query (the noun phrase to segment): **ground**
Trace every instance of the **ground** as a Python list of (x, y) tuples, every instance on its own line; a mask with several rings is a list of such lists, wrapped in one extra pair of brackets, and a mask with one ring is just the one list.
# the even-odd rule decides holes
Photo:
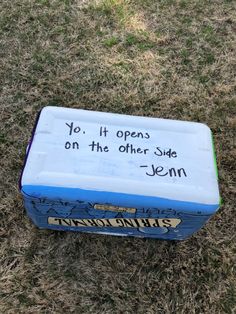
[[(236, 263), (235, 179), (236, 77), (236, 2), (228, 0), (93, 0), (1, 0), (0, 7), (0, 145), (1, 149), (0, 190), (1, 277), (0, 290), (0, 313), (6, 313), (156, 313), (236, 313)], [(45, 105), (53, 105), (129, 114), (205, 122), (212, 130), (216, 148), (220, 188), (223, 204), (218, 212), (203, 229), (186, 241), (176, 243), (156, 240), (126, 238), (58, 232), (37, 229), (27, 217), (18, 188), (18, 180), (23, 163), (26, 147), (38, 111)]]

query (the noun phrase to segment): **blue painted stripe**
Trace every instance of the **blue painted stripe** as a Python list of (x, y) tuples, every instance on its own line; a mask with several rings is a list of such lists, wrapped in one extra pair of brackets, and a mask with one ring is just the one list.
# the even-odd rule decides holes
[(175, 200), (168, 199), (164, 198), (130, 194), (112, 192), (87, 190), (76, 188), (71, 188), (57, 187), (37, 185), (22, 185), (21, 191), (25, 197), (41, 198), (45, 198), (53, 200), (70, 201), (70, 202), (81, 201), (93, 203), (112, 204), (118, 206), (128, 207), (143, 208), (158, 208), (163, 209), (170, 208), (187, 212), (191, 212), (191, 213), (200, 211), (203, 214), (211, 215), (219, 208), (219, 204), (205, 204), (190, 202)]

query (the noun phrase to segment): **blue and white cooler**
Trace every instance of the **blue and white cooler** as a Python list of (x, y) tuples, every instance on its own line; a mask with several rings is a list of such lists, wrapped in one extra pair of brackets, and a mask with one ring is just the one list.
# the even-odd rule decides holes
[(206, 125), (199, 123), (107, 113), (57, 107), (45, 107), (39, 114), (27, 152), (25, 162), (20, 181), (20, 187), (28, 215), (39, 228), (108, 234), (115, 235), (145, 237), (175, 240), (185, 239), (201, 228), (219, 207), (220, 201), (216, 164), (211, 131)]

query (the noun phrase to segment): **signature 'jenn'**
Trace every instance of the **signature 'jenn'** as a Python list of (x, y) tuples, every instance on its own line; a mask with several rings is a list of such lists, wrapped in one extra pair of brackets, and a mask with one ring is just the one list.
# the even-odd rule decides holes
[(147, 172), (146, 173), (147, 176), (159, 176), (163, 177), (165, 176), (176, 177), (180, 177), (184, 176), (187, 177), (187, 174), (184, 168), (174, 168), (174, 167), (166, 169), (164, 167), (160, 166), (156, 166), (152, 164), (151, 166), (146, 165), (142, 165), (139, 167), (144, 168), (149, 168)]

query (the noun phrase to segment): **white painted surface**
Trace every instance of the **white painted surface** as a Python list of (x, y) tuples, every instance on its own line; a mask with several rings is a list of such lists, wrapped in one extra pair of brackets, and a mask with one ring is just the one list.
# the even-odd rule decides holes
[[(210, 129), (206, 125), (198, 123), (106, 113), (57, 107), (45, 107), (41, 113), (22, 178), (22, 185), (43, 185), (61, 187), (69, 187), (93, 190), (106, 191), (162, 197), (174, 200), (187, 201), (208, 204), (219, 204), (218, 184), (215, 170)], [(135, 154), (119, 152), (119, 147), (128, 143), (141, 150), (148, 149), (145, 154)], [(119, 131), (142, 132), (144, 137), (148, 137), (145, 133), (149, 134), (149, 138), (136, 137), (120, 138), (115, 134)], [(170, 148), (177, 153), (177, 157), (159, 156), (154, 155), (157, 146), (163, 150)], [(103, 152), (91, 151), (91, 145), (92, 141), (108, 147), (109, 152)], [(175, 168), (177, 174), (177, 169), (184, 168), (186, 176), (181, 172), (181, 178), (177, 175), (171, 177), (167, 171), (171, 168)], [(79, 143), (79, 149), (65, 149), (65, 143), (70, 142), (72, 147), (74, 142)], [(80, 126), (80, 132), (70, 134), (70, 126), (72, 122), (74, 127)], [(153, 174), (152, 165), (164, 168), (158, 168), (158, 174), (149, 177), (146, 173)], [(108, 131), (106, 136), (100, 136), (100, 127), (105, 127)]]

